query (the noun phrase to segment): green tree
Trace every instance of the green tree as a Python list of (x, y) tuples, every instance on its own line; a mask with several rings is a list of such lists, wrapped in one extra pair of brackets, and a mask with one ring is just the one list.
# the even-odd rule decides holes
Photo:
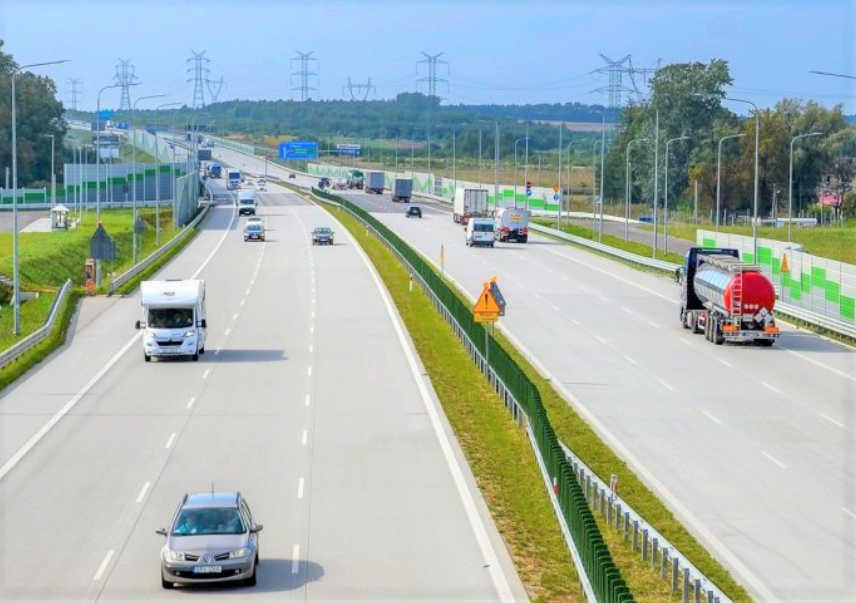
[[(51, 141), (46, 135), (54, 135), (57, 153), (57, 178), (61, 183), (62, 155), (62, 144), (67, 128), (62, 118), (62, 103), (56, 99), (56, 86), (50, 78), (23, 72), (16, 77), (16, 105), (18, 186), (29, 186), (49, 183), (51, 166)], [(2, 52), (3, 43), (0, 39), (0, 166), (11, 166), (11, 75), (19, 68), (12, 56)]]

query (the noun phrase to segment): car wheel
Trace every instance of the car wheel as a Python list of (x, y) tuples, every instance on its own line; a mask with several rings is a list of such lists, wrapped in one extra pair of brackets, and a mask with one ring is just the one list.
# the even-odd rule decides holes
[(167, 589), (172, 589), (175, 587), (175, 583), (165, 580), (162, 575), (161, 581), (162, 583), (162, 588)]
[(198, 361), (199, 359), (199, 354), (197, 350), (196, 354), (195, 352), (191, 357), (193, 361)]
[(151, 356), (147, 354), (144, 353), (144, 356), (145, 362), (150, 362), (151, 360)]
[(252, 587), (256, 586), (257, 582), (257, 577), (256, 566), (254, 564), (251, 576), (245, 580), (244, 584), (248, 587)]

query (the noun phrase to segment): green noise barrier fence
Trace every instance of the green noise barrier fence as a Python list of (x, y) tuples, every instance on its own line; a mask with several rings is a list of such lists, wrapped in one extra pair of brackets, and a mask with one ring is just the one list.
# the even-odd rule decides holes
[(426, 260), (386, 226), (360, 207), (341, 197), (313, 188), (313, 195), (342, 206), (369, 228), (403, 261), (466, 346), (472, 357), (519, 423), (527, 422), (547, 474), (555, 480), (555, 498), (579, 556), (575, 556), (587, 576), (595, 600), (600, 603), (633, 603), (634, 599), (607, 547), (580, 485), (549, 420), (538, 390), (519, 365), (496, 341), (486, 327), (474, 321), (471, 308), (462, 301)]

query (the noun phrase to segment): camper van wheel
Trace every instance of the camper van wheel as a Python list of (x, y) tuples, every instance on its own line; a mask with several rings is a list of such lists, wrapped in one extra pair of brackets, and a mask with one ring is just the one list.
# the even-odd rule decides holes
[(151, 356), (147, 354), (144, 353), (144, 356), (145, 362), (150, 362), (151, 360)]
[(191, 358), (192, 358), (193, 361), (198, 361), (199, 359), (199, 353), (197, 352), (193, 354)]
[(200, 355), (204, 355), (205, 351), (204, 345), (203, 347), (199, 349), (199, 353)]

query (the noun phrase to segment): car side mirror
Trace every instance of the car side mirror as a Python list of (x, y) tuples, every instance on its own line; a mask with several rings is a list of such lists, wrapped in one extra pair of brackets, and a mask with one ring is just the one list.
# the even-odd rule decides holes
[(154, 531), (160, 535), (167, 536), (167, 532), (166, 528), (160, 528)]
[(206, 319), (203, 319), (199, 321), (199, 326), (202, 328), (207, 328), (207, 323)]
[(257, 533), (263, 530), (263, 524), (256, 524), (251, 530), (251, 532), (256, 533)]
[(138, 331), (139, 330), (145, 327), (145, 324), (143, 323), (139, 320), (138, 319), (135, 323), (135, 327)]

